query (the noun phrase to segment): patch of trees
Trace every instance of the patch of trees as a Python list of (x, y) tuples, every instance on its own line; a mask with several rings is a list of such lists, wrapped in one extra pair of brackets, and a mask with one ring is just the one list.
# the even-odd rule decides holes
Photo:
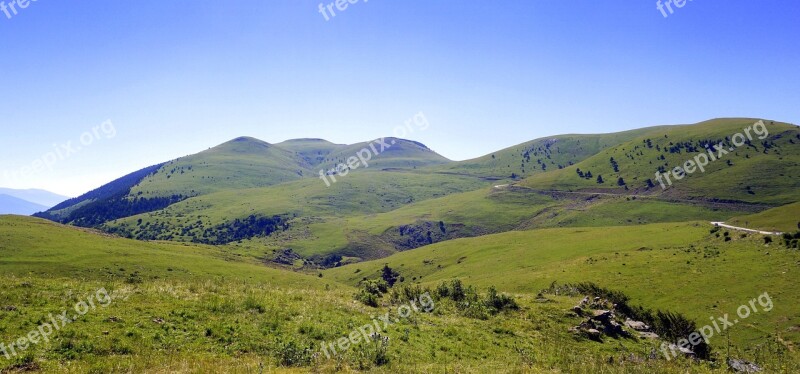
[(143, 179), (159, 170), (164, 164), (160, 164), (148, 167), (127, 175), (78, 197), (64, 201), (47, 211), (55, 211), (65, 209), (87, 200), (103, 200), (123, 193), (127, 194), (132, 187), (140, 183)]
[(619, 166), (618, 164), (612, 156), (610, 159), (610, 163), (614, 171), (615, 172), (619, 172)]
[[(144, 198), (127, 198), (132, 188), (148, 176), (158, 171), (165, 164), (158, 164), (127, 175), (101, 187), (78, 197), (63, 202), (45, 212), (37, 213), (33, 216), (61, 223), (72, 223), (79, 226), (90, 227), (96, 227), (105, 222), (134, 215), (162, 209), (185, 198), (181, 195), (174, 195), (170, 197)], [(69, 208), (88, 201), (90, 202), (64, 216), (58, 215), (57, 211)]]
[(361, 288), (354, 298), (367, 306), (378, 307), (378, 301), (389, 289), (395, 285), (398, 280), (402, 281), (403, 280), (399, 273), (388, 266), (386, 263), (381, 272), (381, 278), (376, 280), (368, 280), (365, 278), (360, 282)]
[(209, 228), (205, 229), (201, 238), (193, 238), (192, 242), (215, 245), (220, 245), (256, 237), (266, 237), (279, 230), (284, 231), (289, 228), (288, 222), (283, 216), (277, 215), (270, 217), (252, 215), (243, 219), (238, 219)]
[(789, 233), (785, 233), (782, 235), (782, 239), (785, 246), (790, 249), (800, 249), (800, 231), (793, 234)]
[[(399, 227), (399, 233), (401, 237), (404, 237), (400, 244), (404, 247), (409, 248), (416, 248), (434, 243), (433, 234), (431, 230), (432, 228), (430, 223), (425, 223), (422, 225), (405, 225)], [(446, 229), (444, 223), (440, 221), (439, 226), (439, 231), (446, 235)]]
[(382, 270), (381, 274), (381, 278), (387, 283), (389, 287), (393, 287), (394, 285), (397, 281), (400, 274), (396, 271), (389, 267), (386, 263), (384, 267)]
[(115, 196), (102, 200), (95, 201), (76, 209), (67, 216), (59, 218), (43, 216), (50, 213), (42, 213), (40, 217), (57, 221), (61, 223), (71, 223), (78, 226), (85, 227), (97, 227), (106, 222), (118, 219), (163, 209), (187, 198), (182, 195), (174, 195), (167, 197), (155, 197), (151, 198), (133, 197), (127, 197), (129, 191), (125, 191)]
[(579, 167), (578, 169), (577, 167), (576, 172), (580, 178), (588, 179), (592, 179), (593, 177), (591, 171), (582, 172)]

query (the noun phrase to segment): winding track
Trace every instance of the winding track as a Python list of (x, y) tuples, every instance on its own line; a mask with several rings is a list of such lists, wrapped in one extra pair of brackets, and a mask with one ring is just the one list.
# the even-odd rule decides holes
[(723, 222), (711, 222), (714, 226), (727, 228), (739, 231), (741, 231), (766, 235), (781, 235), (784, 233), (780, 232), (762, 231), (758, 230), (750, 229), (728, 225)]

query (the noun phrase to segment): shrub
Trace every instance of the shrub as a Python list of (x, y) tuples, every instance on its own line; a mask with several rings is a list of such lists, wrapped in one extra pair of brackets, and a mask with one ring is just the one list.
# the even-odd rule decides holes
[(290, 367), (296, 367), (309, 365), (312, 359), (312, 354), (313, 350), (309, 347), (304, 348), (299, 344), (294, 341), (290, 341), (288, 342), (279, 342), (275, 351), (276, 358), (281, 366)]
[(432, 296), (434, 292), (427, 288), (423, 288), (418, 285), (408, 285), (400, 287), (391, 289), (391, 297), (392, 303), (397, 304), (412, 301), (420, 300), (420, 298), (423, 294), (427, 293)]
[(450, 291), (446, 283), (443, 282), (437, 287), (435, 295), (439, 298), (448, 298), (450, 294)]
[(359, 370), (366, 371), (372, 368), (372, 366), (382, 366), (389, 363), (388, 349), (389, 343), (389, 337), (374, 332), (370, 337), (370, 341), (367, 341), (360, 345), (358, 350), (356, 352), (356, 358)]
[(450, 298), (455, 301), (461, 301), (466, 298), (466, 294), (461, 281), (457, 279), (452, 281), (451, 285), (450, 294)]
[(485, 304), (490, 310), (491, 314), (496, 314), (506, 309), (516, 310), (520, 308), (519, 307), (515, 300), (511, 297), (507, 295), (503, 294), (499, 294), (494, 286), (489, 288), (487, 298)]
[(389, 287), (393, 287), (395, 283), (396, 283), (399, 276), (399, 273), (388, 266), (388, 264), (385, 264), (384, 268), (382, 270), (382, 279), (387, 283)]
[(362, 288), (355, 296), (356, 300), (361, 302), (368, 306), (377, 307), (379, 298), (388, 291), (388, 284), (382, 279), (378, 279), (376, 280), (366, 280), (361, 282)]
[(367, 291), (362, 289), (355, 296), (355, 300), (359, 301), (368, 306), (374, 307), (378, 307), (378, 297), (371, 293)]

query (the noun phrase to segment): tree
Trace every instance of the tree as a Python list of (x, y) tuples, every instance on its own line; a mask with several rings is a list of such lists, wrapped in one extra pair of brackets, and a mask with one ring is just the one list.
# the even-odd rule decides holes
[(619, 186), (623, 186), (626, 185), (626, 184), (622, 177), (619, 177), (617, 183)]
[(399, 273), (388, 266), (388, 264), (385, 264), (384, 268), (382, 270), (382, 277), (385, 282), (391, 287), (396, 283), (399, 276)]
[(597, 183), (599, 184), (603, 184), (604, 182), (603, 177), (602, 179), (602, 175), (598, 175), (597, 179)]

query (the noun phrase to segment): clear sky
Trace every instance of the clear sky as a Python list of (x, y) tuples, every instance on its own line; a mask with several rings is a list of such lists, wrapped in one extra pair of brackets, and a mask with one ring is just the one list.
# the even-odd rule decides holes
[[(692, 0), (665, 17), (651, 0), (390, 1), (384, 0), (359, 1), (325, 19), (317, 0), (167, 1), (72, 1), (38, 0), (8, 17), (0, 11), (0, 187), (39, 188), (74, 196), (140, 168), (203, 150), (244, 134), (273, 143), (300, 137), (324, 138), (337, 143), (352, 143), (391, 135), (394, 128), (421, 111), (431, 123), (427, 130), (407, 136), (454, 160), (472, 158), (539, 137), (567, 133), (602, 133), (663, 124), (692, 123), (716, 117), (760, 117), (796, 123), (800, 115), (800, 2), (793, 0), (730, 1)], [(44, 158), (49, 168), (35, 162)]]

